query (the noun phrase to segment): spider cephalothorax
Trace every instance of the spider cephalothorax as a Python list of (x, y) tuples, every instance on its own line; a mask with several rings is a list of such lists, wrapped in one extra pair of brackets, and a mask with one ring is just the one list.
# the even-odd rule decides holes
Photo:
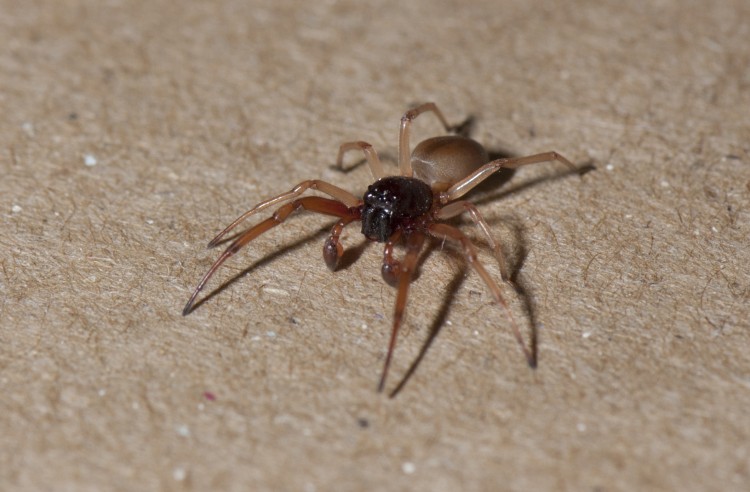
[[(480, 276), (490, 290), (496, 302), (506, 310), (514, 335), (531, 366), (535, 366), (536, 358), (534, 345), (530, 350), (525, 343), (497, 284), (479, 261), (473, 244), (460, 230), (443, 221), (466, 212), (483, 233), (498, 261), (503, 279), (508, 278), (503, 255), (478, 209), (471, 203), (460, 198), (498, 170), (556, 160), (575, 170), (573, 164), (554, 151), (522, 157), (499, 159), (488, 162), (487, 152), (477, 141), (457, 135), (447, 135), (424, 140), (410, 154), (409, 139), (411, 122), (423, 112), (434, 112), (448, 132), (452, 129), (434, 103), (425, 103), (405, 113), (402, 118), (399, 136), (399, 176), (386, 176), (377, 154), (369, 143), (359, 141), (341, 144), (336, 165), (342, 169), (344, 154), (351, 150), (362, 150), (376, 180), (361, 199), (334, 185), (320, 180), (303, 181), (289, 191), (262, 202), (244, 213), (209, 243), (209, 247), (218, 245), (225, 235), (250, 216), (274, 205), (282, 204), (273, 215), (240, 234), (214, 263), (199, 283), (183, 310), (183, 315), (189, 314), (198, 295), (209, 279), (223, 262), (255, 238), (283, 222), (291, 213), (300, 208), (339, 218), (324, 245), (323, 256), (328, 268), (335, 270), (343, 253), (340, 237), (344, 228), (352, 222), (362, 221), (361, 233), (371, 240), (384, 243), (382, 276), (388, 283), (398, 287), (390, 341), (378, 389), (383, 389), (406, 306), (408, 289), (414, 275), (419, 255), (428, 236), (452, 240), (460, 244), (468, 263)], [(405, 243), (406, 253), (400, 261), (393, 257), (394, 244)], [(308, 189), (316, 190), (332, 197), (300, 196)]]
[(368, 239), (380, 242), (386, 242), (396, 230), (411, 231), (417, 226), (416, 221), (431, 210), (433, 202), (433, 193), (430, 187), (424, 182), (416, 178), (397, 176), (390, 176), (378, 180), (369, 186), (363, 198), (363, 205), (361, 215), (362, 226), (361, 231)]

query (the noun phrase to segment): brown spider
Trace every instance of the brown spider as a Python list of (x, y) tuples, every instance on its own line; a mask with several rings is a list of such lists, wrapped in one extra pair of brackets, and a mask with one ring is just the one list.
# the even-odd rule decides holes
[[(466, 212), (486, 237), (498, 262), (503, 280), (509, 281), (504, 257), (487, 224), (476, 207), (468, 201), (457, 200), (500, 169), (512, 169), (531, 164), (558, 160), (573, 170), (578, 171), (571, 162), (554, 151), (516, 158), (504, 158), (490, 161), (486, 150), (474, 140), (456, 134), (422, 140), (410, 154), (409, 138), (411, 124), (416, 117), (425, 112), (433, 112), (449, 132), (454, 130), (434, 103), (426, 103), (406, 112), (401, 119), (398, 160), (400, 176), (386, 176), (376, 151), (366, 142), (358, 141), (341, 144), (336, 165), (343, 170), (343, 155), (350, 150), (362, 150), (376, 181), (367, 189), (362, 199), (330, 183), (318, 180), (303, 181), (289, 191), (259, 203), (239, 217), (213, 239), (207, 246), (214, 247), (232, 230), (249, 217), (276, 204), (292, 201), (281, 206), (273, 215), (240, 234), (214, 263), (201, 280), (183, 310), (183, 315), (189, 314), (197, 297), (209, 279), (226, 260), (255, 238), (285, 221), (290, 214), (300, 208), (339, 218), (323, 246), (323, 256), (328, 268), (335, 270), (343, 253), (340, 237), (345, 226), (355, 221), (362, 221), (361, 232), (370, 240), (385, 243), (382, 270), (384, 280), (397, 288), (393, 325), (388, 350), (378, 388), (379, 393), (383, 389), (404, 314), (409, 286), (412, 280), (420, 253), (427, 236), (453, 240), (460, 243), (467, 262), (481, 277), (498, 303), (504, 308), (511, 323), (513, 332), (530, 366), (536, 365), (535, 350), (527, 347), (498, 286), (477, 258), (475, 246), (460, 230), (441, 221)], [(405, 242), (406, 252), (402, 262), (393, 258), (393, 248), (399, 242)], [(310, 196), (297, 198), (310, 188), (333, 197)]]

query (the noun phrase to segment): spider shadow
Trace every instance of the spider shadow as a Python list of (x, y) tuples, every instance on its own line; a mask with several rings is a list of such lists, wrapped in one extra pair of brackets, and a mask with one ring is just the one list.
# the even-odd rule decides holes
[[(568, 169), (552, 176), (541, 177), (498, 195), (486, 198), (482, 202), (496, 199), (522, 190), (548, 180), (566, 177), (570, 175), (577, 174), (581, 176), (596, 169), (591, 160), (573, 170)], [(471, 193), (485, 194), (496, 190), (500, 188), (512, 179), (516, 172), (515, 169), (503, 168), (488, 177), (473, 189)], [(485, 146), (490, 161), (520, 157), (522, 155), (512, 151), (506, 147), (497, 145), (492, 147)], [(452, 127), (451, 130), (454, 134), (470, 139), (476, 124), (476, 119), (474, 115), (469, 115), (464, 121)]]
[[(504, 283), (511, 286), (519, 299), (530, 326), (530, 348), (531, 356), (530, 367), (536, 368), (538, 360), (538, 322), (536, 317), (530, 289), (520, 279), (519, 274), (528, 255), (528, 251), (523, 240), (523, 232), (521, 227), (515, 220), (507, 220), (514, 238), (513, 243), (514, 247), (513, 262), (508, 261), (509, 281)], [(389, 398), (395, 398), (404, 388), (415, 373), (424, 358), (444, 325), (451, 308), (452, 302), (465, 279), (468, 268), (464, 256), (454, 249), (443, 250), (453, 258), (463, 260), (464, 264), (460, 270), (448, 284), (442, 299), (441, 306), (430, 327), (427, 338), (423, 344), (418, 354), (397, 385), (389, 394)], [(437, 245), (443, 242), (433, 239), (424, 254), (420, 256), (419, 265), (416, 274), (420, 272), (421, 266), (432, 253), (437, 249)], [(507, 260), (509, 256), (505, 255)]]
[[(408, 369), (395, 388), (389, 394), (389, 398), (395, 398), (401, 391), (412, 377), (440, 332), (447, 319), (452, 304), (451, 300), (454, 299), (460, 287), (464, 282), (466, 275), (466, 265), (455, 274), (453, 279), (448, 284), (442, 299), (441, 306), (430, 327), (427, 338), (423, 344), (417, 356), (411, 364)], [(421, 270), (421, 265), (436, 248), (432, 241), (430, 246), (427, 250), (420, 258), (420, 267), (417, 271)], [(451, 255), (456, 257), (461, 256), (456, 252), (452, 252)]]
[[(592, 161), (588, 161), (575, 169), (567, 169), (544, 175), (525, 181), (514, 186), (503, 190), (496, 190), (508, 181), (515, 175), (515, 170), (509, 169), (502, 169), (479, 185), (470, 192), (470, 196), (476, 192), (478, 196), (471, 201), (476, 205), (482, 204), (499, 200), (506, 197), (520, 193), (527, 189), (532, 188), (548, 181), (556, 181), (574, 175), (582, 176), (596, 169)], [(493, 186), (489, 183), (496, 174), (499, 180), (492, 181)], [(508, 171), (507, 175), (504, 171)]]
[[(535, 369), (538, 365), (539, 359), (538, 345), (539, 337), (538, 322), (532, 299), (532, 291), (520, 277), (520, 273), (527, 258), (529, 251), (524, 242), (519, 240), (515, 253), (516, 261), (512, 266), (509, 266), (510, 285), (514, 288), (523, 308), (529, 322), (530, 330), (530, 345), (531, 359), (529, 362), (530, 367)], [(522, 237), (523, 233), (521, 226), (516, 221), (509, 221), (516, 237)]]

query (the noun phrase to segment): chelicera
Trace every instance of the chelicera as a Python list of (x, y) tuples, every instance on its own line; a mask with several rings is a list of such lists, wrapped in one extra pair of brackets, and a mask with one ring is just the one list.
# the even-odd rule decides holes
[[(339, 218), (323, 246), (323, 257), (328, 267), (335, 272), (343, 253), (341, 235), (345, 227), (353, 222), (361, 221), (361, 233), (370, 240), (384, 244), (382, 270), (383, 280), (397, 288), (394, 315), (389, 345), (377, 391), (383, 390), (407, 303), (408, 289), (413, 279), (420, 253), (427, 238), (431, 237), (458, 242), (468, 264), (479, 274), (497, 303), (505, 310), (515, 336), (530, 366), (536, 365), (535, 351), (527, 346), (497, 283), (488, 273), (478, 258), (475, 246), (465, 234), (444, 220), (466, 213), (479, 228), (491, 247), (498, 262), (503, 280), (509, 281), (505, 259), (486, 222), (474, 204), (460, 198), (497, 171), (543, 162), (558, 161), (576, 171), (575, 165), (554, 150), (528, 156), (490, 160), (487, 151), (477, 142), (469, 138), (453, 134), (431, 138), (421, 142), (410, 152), (409, 138), (412, 123), (421, 113), (432, 112), (449, 133), (454, 130), (434, 103), (426, 103), (406, 112), (401, 119), (398, 156), (399, 176), (387, 176), (376, 152), (369, 143), (358, 141), (341, 144), (336, 165), (343, 170), (344, 154), (355, 149), (363, 153), (375, 179), (361, 199), (330, 183), (319, 180), (305, 180), (287, 192), (261, 202), (240, 216), (213, 239), (208, 246), (213, 247), (219, 244), (226, 235), (249, 217), (270, 207), (282, 204), (271, 216), (240, 234), (218, 258), (200, 281), (183, 310), (183, 316), (190, 313), (197, 297), (209, 279), (224, 262), (252, 240), (285, 221), (292, 212), (302, 209)], [(394, 257), (394, 246), (400, 243), (405, 245), (405, 255), (400, 261)], [(329, 196), (300, 196), (308, 190), (315, 190)]]

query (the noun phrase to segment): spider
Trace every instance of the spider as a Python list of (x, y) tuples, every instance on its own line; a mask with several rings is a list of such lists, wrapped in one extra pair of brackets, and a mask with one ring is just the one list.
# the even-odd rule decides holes
[[(484, 147), (472, 139), (454, 134), (430, 138), (421, 142), (410, 152), (409, 140), (412, 122), (421, 114), (431, 112), (439, 119), (447, 132), (453, 133), (458, 127), (451, 127), (435, 103), (425, 103), (406, 112), (401, 119), (398, 155), (399, 175), (391, 176), (386, 175), (377, 153), (369, 143), (361, 141), (346, 142), (340, 146), (336, 166), (342, 170), (344, 155), (351, 150), (362, 151), (375, 180), (360, 198), (330, 183), (319, 180), (304, 180), (291, 190), (261, 202), (240, 216), (209, 242), (208, 248), (218, 245), (227, 234), (251, 216), (270, 207), (283, 203), (271, 216), (241, 233), (216, 260), (198, 284), (183, 310), (182, 315), (190, 314), (197, 297), (207, 282), (224, 262), (252, 240), (285, 221), (292, 212), (302, 209), (338, 218), (323, 246), (323, 259), (330, 270), (335, 271), (343, 254), (343, 247), (340, 238), (345, 227), (355, 221), (361, 222), (361, 232), (369, 240), (384, 243), (381, 273), (384, 280), (397, 289), (393, 322), (388, 348), (377, 390), (383, 390), (404, 316), (408, 293), (423, 245), (428, 236), (458, 242), (468, 264), (479, 274), (497, 303), (505, 310), (514, 335), (529, 365), (535, 368), (536, 358), (534, 347), (528, 348), (497, 283), (488, 273), (478, 258), (475, 246), (463, 232), (443, 221), (466, 212), (486, 238), (498, 262), (503, 280), (510, 283), (505, 259), (486, 222), (474, 204), (460, 198), (500, 169), (515, 169), (529, 164), (558, 161), (577, 172), (576, 166), (555, 151), (520, 157), (490, 160)], [(394, 259), (394, 247), (400, 243), (405, 244), (405, 254), (402, 260)], [(300, 196), (308, 190), (315, 190), (330, 196)]]

